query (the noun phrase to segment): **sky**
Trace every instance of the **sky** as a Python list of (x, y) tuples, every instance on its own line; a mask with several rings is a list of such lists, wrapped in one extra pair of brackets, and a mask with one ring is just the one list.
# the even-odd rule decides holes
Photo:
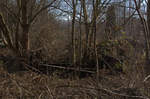
[[(63, 1), (61, 5), (63, 10), (67, 10), (66, 11), (71, 9), (71, 8), (66, 6), (68, 5), (64, 2)], [(69, 19), (71, 19), (71, 15), (68, 16), (66, 13), (66, 17), (64, 13), (64, 16), (63, 16), (60, 18), (67, 21), (69, 17)], [(146, 4), (145, 0), (144, 0), (143, 4), (141, 5), (142, 9), (141, 7), (142, 11), (146, 11)], [(124, 1), (129, 1), (126, 3), (126, 5), (128, 8), (130, 4), (130, 0), (126, 0)], [(124, 0), (113, 0), (110, 2), (120, 2)], [(131, 4), (133, 8), (134, 6), (134, 2), (135, 1), (131, 0)], [(58, 10), (58, 13), (60, 13), (62, 12)], [(126, 11), (128, 10), (130, 9), (126, 9)], [(68, 0), (70, 1), (72, 0)], [(102, 1), (103, 3), (103, 0)], [(110, 0), (108, 0), (108, 1), (109, 1)], [(71, 4), (70, 3), (70, 5), (71, 5)]]

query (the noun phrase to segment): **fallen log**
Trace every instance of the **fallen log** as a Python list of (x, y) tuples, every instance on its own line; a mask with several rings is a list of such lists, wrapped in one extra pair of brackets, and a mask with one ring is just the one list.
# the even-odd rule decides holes
[(55, 65), (47, 64), (38, 64), (41, 66), (49, 67), (59, 69), (70, 70), (75, 71), (88, 73), (95, 74), (97, 72), (87, 70), (85, 69), (80, 69), (82, 68), (78, 69), (80, 68), (67, 67)]

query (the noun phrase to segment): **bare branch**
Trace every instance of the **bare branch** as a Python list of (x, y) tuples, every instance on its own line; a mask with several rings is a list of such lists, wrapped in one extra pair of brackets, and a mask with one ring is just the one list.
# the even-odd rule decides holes
[[(69, 67), (66, 67), (54, 65), (43, 64), (39, 64), (42, 66), (54, 68), (63, 69), (61, 70), (66, 70), (79, 71), (78, 69)], [(95, 74), (95, 72), (83, 69), (80, 69), (80, 72), (91, 73), (91, 74)]]
[(12, 49), (13, 49), (13, 45), (9, 34), (9, 30), (6, 25), (4, 20), (2, 14), (0, 14), (0, 28), (7, 42), (8, 47)]
[(146, 82), (149, 78), (150, 80), (150, 75), (149, 75), (146, 77), (145, 78), (143, 82)]
[[(10, 8), (4, 4), (1, 5), (5, 8), (6, 8), (7, 11), (18, 21), (19, 21), (20, 24), (22, 24), (19, 16), (12, 11), (11, 8)], [(19, 7), (19, 12), (21, 10)]]
[(52, 2), (47, 5), (43, 7), (33, 16), (29, 22), (30, 25), (38, 15), (44, 10), (51, 6), (56, 0), (53, 0)]

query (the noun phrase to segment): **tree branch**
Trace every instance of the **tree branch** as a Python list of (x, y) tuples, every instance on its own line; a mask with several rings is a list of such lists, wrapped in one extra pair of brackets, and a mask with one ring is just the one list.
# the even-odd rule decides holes
[(51, 6), (56, 0), (53, 0), (52, 2), (47, 5), (43, 7), (33, 16), (29, 22), (30, 25), (38, 15), (44, 10)]
[(12, 49), (13, 49), (13, 45), (9, 34), (9, 30), (6, 25), (4, 20), (2, 14), (0, 14), (0, 29), (2, 32), (7, 42), (8, 47)]

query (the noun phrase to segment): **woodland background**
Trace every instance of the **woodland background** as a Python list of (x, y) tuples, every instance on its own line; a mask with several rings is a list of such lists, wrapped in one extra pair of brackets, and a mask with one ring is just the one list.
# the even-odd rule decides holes
[(0, 0), (0, 63), (1, 67), (0, 80), (0, 96), (7, 98), (17, 98), (21, 99), (36, 98), (43, 99), (47, 98), (52, 99), (150, 99), (150, 83), (149, 81), (150, 75), (150, 3), (148, 0)]

